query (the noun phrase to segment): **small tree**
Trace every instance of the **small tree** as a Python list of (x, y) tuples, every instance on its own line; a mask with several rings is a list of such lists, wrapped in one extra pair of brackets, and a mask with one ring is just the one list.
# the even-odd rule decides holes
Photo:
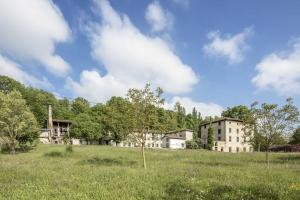
[(145, 146), (146, 140), (146, 135), (150, 133), (155, 134), (160, 133), (165, 130), (165, 124), (160, 123), (159, 116), (159, 107), (164, 104), (164, 99), (161, 98), (163, 91), (159, 88), (156, 89), (156, 91), (151, 91), (150, 84), (146, 84), (145, 89), (130, 89), (127, 95), (128, 99), (131, 103), (129, 111), (129, 115), (131, 120), (130, 124), (131, 124), (131, 131), (130, 137), (141, 146), (143, 161), (143, 165), (146, 170)]
[(214, 137), (213, 128), (212, 129), (211, 124), (208, 129), (207, 142), (207, 149), (212, 150), (213, 146)]
[(290, 134), (293, 130), (298, 122), (298, 118), (299, 114), (297, 107), (293, 103), (292, 99), (288, 97), (286, 105), (285, 105), (280, 108), (277, 104), (268, 104), (264, 103), (258, 108), (258, 103), (254, 103), (251, 107), (252, 116), (254, 117), (254, 124), (249, 123), (245, 128), (246, 135), (251, 137), (254, 131), (261, 135), (264, 140), (264, 144), (266, 149), (266, 161), (269, 169), (269, 149), (280, 136), (286, 136)]
[(34, 139), (38, 136), (38, 127), (37, 122), (34, 116), (26, 105), (26, 103), (19, 92), (15, 91), (5, 94), (1, 92), (0, 93), (0, 136), (3, 141), (7, 144), (12, 154), (15, 154), (15, 149), (18, 143), (20, 144), (17, 140), (24, 141), (30, 141)]

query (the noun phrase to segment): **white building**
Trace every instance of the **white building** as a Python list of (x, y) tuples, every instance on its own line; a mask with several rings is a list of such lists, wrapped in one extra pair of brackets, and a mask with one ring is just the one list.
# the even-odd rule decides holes
[[(193, 131), (189, 130), (181, 130), (179, 131), (175, 131), (164, 134), (146, 134), (145, 147), (148, 148), (160, 148), (179, 149), (185, 149), (186, 147), (186, 141), (189, 141), (193, 139)], [(123, 141), (118, 144), (118, 146), (123, 147), (138, 147), (139, 145), (138, 143), (134, 142), (129, 139), (125, 140), (127, 141)]]
[(214, 121), (203, 124), (200, 126), (201, 132), (201, 144), (205, 147), (207, 146), (207, 142), (208, 128), (211, 126), (213, 130), (214, 139), (213, 144), (213, 150), (215, 151), (230, 152), (236, 153), (241, 152), (252, 152), (253, 148), (249, 141), (250, 138), (246, 135), (245, 134), (244, 130), (245, 126), (244, 127), (243, 121), (237, 119), (227, 118), (220, 118), (222, 119), (214, 120)]

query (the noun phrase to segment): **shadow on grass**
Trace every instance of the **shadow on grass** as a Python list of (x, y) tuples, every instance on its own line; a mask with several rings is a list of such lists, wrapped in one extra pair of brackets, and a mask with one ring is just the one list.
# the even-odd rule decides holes
[(44, 156), (47, 157), (65, 157), (66, 156), (65, 153), (58, 151), (50, 151), (52, 152), (45, 153)]
[[(186, 182), (176, 181), (177, 182), (172, 182), (167, 185), (166, 190), (166, 195), (164, 199), (167, 200), (196, 199), (213, 200), (217, 199), (228, 200), (241, 200), (239, 199), (248, 200), (258, 199), (263, 200), (270, 200), (268, 199), (277, 200), (282, 199), (282, 192), (270, 187), (263, 185), (239, 186), (233, 186), (221, 185), (217, 183), (215, 185), (211, 185), (207, 188), (202, 188), (198, 186), (192, 185)], [(298, 193), (288, 195), (287, 199), (293, 199), (293, 196), (297, 197)]]
[(287, 162), (290, 161), (300, 161), (300, 154), (295, 154), (297, 155), (293, 155), (281, 156), (277, 158), (278, 160), (286, 162), (287, 160)]
[(189, 161), (188, 163), (195, 165), (203, 165), (211, 167), (215, 167), (224, 166), (222, 167), (231, 166), (240, 166), (245, 165), (245, 163), (239, 162), (228, 162), (212, 161)]
[(80, 164), (86, 164), (100, 166), (132, 166), (136, 164), (138, 162), (130, 160), (126, 160), (125, 158), (106, 158), (92, 157), (94, 158), (87, 159), (80, 162)]

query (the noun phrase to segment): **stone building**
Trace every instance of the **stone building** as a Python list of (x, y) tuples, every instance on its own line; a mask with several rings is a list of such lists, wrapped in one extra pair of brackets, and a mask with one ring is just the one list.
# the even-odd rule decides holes
[(200, 127), (201, 131), (201, 144), (205, 147), (207, 146), (207, 142), (208, 128), (211, 126), (213, 130), (214, 141), (213, 142), (213, 151), (230, 152), (236, 153), (243, 152), (252, 152), (253, 148), (249, 141), (250, 138), (245, 134), (245, 127), (243, 123), (243, 121), (237, 119), (229, 118), (222, 118), (201, 125)]
[(40, 137), (40, 141), (43, 143), (50, 143), (61, 144), (65, 142), (63, 141), (64, 137), (69, 135), (70, 125), (71, 127), (72, 122), (69, 120), (53, 119), (52, 116), (52, 106), (50, 105), (48, 105), (48, 111), (47, 128), (41, 130)]

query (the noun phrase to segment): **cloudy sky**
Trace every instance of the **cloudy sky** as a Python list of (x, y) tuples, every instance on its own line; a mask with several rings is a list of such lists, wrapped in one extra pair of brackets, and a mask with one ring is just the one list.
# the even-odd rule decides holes
[(72, 98), (81, 96), (92, 102), (104, 102), (112, 96), (124, 96), (129, 87), (141, 88), (148, 82), (154, 87), (161, 86), (165, 93), (166, 107), (171, 108), (176, 101), (180, 101), (189, 111), (195, 106), (204, 115), (219, 115), (222, 110), (232, 106), (242, 104), (249, 105), (254, 101), (282, 104), (287, 97), (293, 97), (299, 109), (300, 106), (300, 1), (296, 0), (256, 0), (248, 1), (228, 0), (224, 1), (214, 0), (110, 0), (66, 0), (62, 1), (40, 0), (0, 0), (0, 74), (9, 76), (27, 85), (47, 90), (58, 96)]

